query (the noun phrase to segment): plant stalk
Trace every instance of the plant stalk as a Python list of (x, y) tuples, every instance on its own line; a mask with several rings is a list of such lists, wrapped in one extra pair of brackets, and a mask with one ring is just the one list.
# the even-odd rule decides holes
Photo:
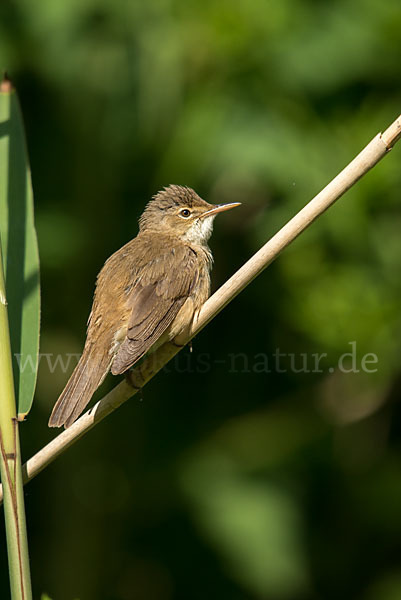
[(0, 471), (4, 496), (4, 510), (6, 529), (11, 595), (12, 600), (31, 600), (32, 596), (27, 537), (21, 465), (21, 457), (14, 387), (9, 329), (1, 244), (0, 245)]

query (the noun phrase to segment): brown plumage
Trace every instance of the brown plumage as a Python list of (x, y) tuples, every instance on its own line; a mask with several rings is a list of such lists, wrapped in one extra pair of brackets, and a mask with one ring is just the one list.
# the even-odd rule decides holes
[(88, 322), (87, 337), (82, 356), (54, 407), (49, 422), (50, 427), (70, 426), (79, 416), (109, 371), (116, 375), (125, 372), (149, 351), (174, 338), (185, 330), (210, 293), (210, 271), (213, 257), (206, 243), (211, 234), (214, 215), (239, 204), (212, 205), (201, 199), (192, 189), (173, 185), (158, 193), (148, 204), (140, 219), (140, 230), (137, 236), (110, 257), (98, 275), (92, 310)]

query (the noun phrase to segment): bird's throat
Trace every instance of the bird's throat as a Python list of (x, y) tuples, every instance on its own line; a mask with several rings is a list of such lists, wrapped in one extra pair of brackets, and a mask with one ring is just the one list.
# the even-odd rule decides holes
[(213, 224), (215, 215), (211, 215), (210, 217), (200, 218), (196, 219), (191, 226), (187, 231), (184, 236), (184, 240), (197, 245), (206, 246), (209, 239), (212, 233), (213, 229)]

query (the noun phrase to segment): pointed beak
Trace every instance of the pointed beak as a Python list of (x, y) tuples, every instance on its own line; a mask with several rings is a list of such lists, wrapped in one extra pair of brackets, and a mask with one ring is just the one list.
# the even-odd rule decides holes
[(238, 202), (233, 202), (235, 203), (231, 203), (216, 205), (211, 209), (202, 214), (200, 218), (208, 217), (233, 208), (238, 206), (242, 204)]

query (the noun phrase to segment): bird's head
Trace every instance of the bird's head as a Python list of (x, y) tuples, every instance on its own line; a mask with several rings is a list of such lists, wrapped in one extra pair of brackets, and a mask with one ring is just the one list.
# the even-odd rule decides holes
[(210, 204), (198, 196), (195, 191), (187, 187), (175, 185), (171, 185), (155, 195), (147, 205), (139, 221), (141, 231), (149, 230), (165, 233), (176, 236), (185, 241), (198, 244), (205, 244), (211, 235), (215, 216), (219, 213), (239, 205), (239, 202), (217, 205)]

